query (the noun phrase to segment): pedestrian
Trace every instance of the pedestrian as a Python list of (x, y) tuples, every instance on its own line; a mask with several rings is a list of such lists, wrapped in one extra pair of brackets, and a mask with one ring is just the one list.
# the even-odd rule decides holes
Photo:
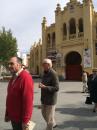
[(97, 68), (94, 68), (91, 75), (89, 76), (88, 85), (89, 90), (90, 94), (90, 99), (91, 97), (92, 102), (94, 102), (94, 105), (93, 112), (96, 112), (97, 110)]
[(9, 69), (12, 75), (12, 76), (11, 80), (10, 80), (8, 85), (6, 101), (6, 105), (5, 120), (6, 122), (11, 121), (12, 126), (13, 130), (28, 130), (30, 120), (32, 115), (33, 105), (33, 90), (34, 84), (31, 76), (27, 71), (23, 70), (22, 66), (22, 62), (21, 58), (17, 57), (13, 57), (9, 59), (8, 65)]
[(41, 105), (42, 103), (41, 108), (43, 117), (45, 120), (47, 124), (47, 126), (46, 130), (53, 130), (53, 127), (54, 129), (57, 125), (55, 119), (55, 109), (57, 101), (57, 96), (59, 88), (59, 80), (57, 74), (53, 68), (52, 67), (52, 61), (49, 59), (44, 59), (43, 62), (43, 69), (44, 71), (41, 83), (39, 84), (39, 88), (41, 88)]
[(82, 79), (83, 85), (83, 92), (82, 90), (83, 93), (88, 92), (88, 88), (87, 84), (88, 78), (86, 71), (83, 71)]

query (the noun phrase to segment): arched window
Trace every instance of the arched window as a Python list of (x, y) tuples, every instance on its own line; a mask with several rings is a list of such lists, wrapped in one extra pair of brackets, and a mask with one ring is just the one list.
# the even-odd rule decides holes
[(51, 45), (51, 37), (49, 32), (47, 35), (47, 47), (50, 47)]
[(52, 35), (52, 47), (55, 47), (55, 32), (53, 32)]
[(97, 21), (96, 23), (96, 36), (97, 34)]
[(79, 20), (79, 26), (78, 24), (79, 28), (79, 32), (83, 32), (83, 19), (81, 17)]
[(53, 32), (52, 35), (52, 43), (55, 44), (55, 32)]
[(47, 37), (47, 43), (50, 43), (50, 34), (48, 34)]
[(66, 24), (65, 22), (63, 25), (63, 36), (66, 36), (67, 35), (67, 31)]
[(38, 54), (39, 56), (38, 48), (35, 53), (35, 57), (37, 60), (38, 62)]
[(75, 34), (76, 32), (76, 26), (75, 19), (73, 18), (71, 19), (70, 19), (69, 23), (70, 31), (69, 29), (70, 33), (71, 34)]

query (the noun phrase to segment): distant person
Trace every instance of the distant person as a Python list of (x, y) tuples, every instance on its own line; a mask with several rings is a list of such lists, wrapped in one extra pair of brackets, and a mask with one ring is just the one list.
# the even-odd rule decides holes
[(83, 71), (82, 79), (83, 85), (83, 90), (82, 91), (83, 93), (88, 92), (88, 88), (87, 84), (88, 78), (86, 71)]
[(97, 110), (97, 68), (94, 68), (91, 75), (89, 76), (88, 85), (89, 90), (90, 94), (90, 99), (91, 97), (92, 102), (94, 102), (94, 105), (93, 112), (96, 112)]
[(44, 71), (41, 83), (39, 84), (39, 88), (41, 88), (41, 104), (42, 114), (47, 124), (47, 126), (46, 130), (53, 130), (53, 127), (54, 129), (57, 125), (55, 119), (55, 109), (57, 101), (57, 95), (59, 88), (59, 82), (58, 77), (55, 71), (52, 67), (52, 61), (49, 59), (44, 59), (43, 62), (43, 67)]
[(8, 66), (9, 64), (9, 69), (12, 75), (12, 77), (10, 81), (9, 81), (7, 93), (6, 103), (6, 107), (5, 120), (6, 122), (11, 121), (12, 126), (13, 130), (28, 130), (30, 120), (32, 115), (33, 105), (33, 90), (34, 84), (32, 78), (28, 72), (24, 70), (23, 71), (22, 64), (22, 60), (20, 58), (16, 57), (12, 57), (9, 61)]

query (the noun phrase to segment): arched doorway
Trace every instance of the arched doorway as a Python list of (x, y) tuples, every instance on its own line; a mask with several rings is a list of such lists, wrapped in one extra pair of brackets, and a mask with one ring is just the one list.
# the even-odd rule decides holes
[(74, 51), (71, 52), (67, 54), (65, 59), (66, 69), (66, 79), (69, 80), (81, 80), (82, 74), (82, 68), (81, 64), (82, 60), (81, 56), (78, 52)]

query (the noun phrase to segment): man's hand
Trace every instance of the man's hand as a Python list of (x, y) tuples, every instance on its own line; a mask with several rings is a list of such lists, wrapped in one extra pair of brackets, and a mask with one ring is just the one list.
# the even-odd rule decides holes
[(21, 130), (29, 130), (29, 128), (24, 128)]
[(22, 126), (22, 130), (29, 130), (29, 124), (28, 123), (26, 124), (23, 123)]
[(25, 124), (26, 123), (22, 123), (22, 130), (31, 130), (35, 127), (35, 123), (31, 121), (29, 121), (29, 122)]
[(39, 88), (46, 88), (46, 86), (44, 84), (40, 83), (39, 84)]

